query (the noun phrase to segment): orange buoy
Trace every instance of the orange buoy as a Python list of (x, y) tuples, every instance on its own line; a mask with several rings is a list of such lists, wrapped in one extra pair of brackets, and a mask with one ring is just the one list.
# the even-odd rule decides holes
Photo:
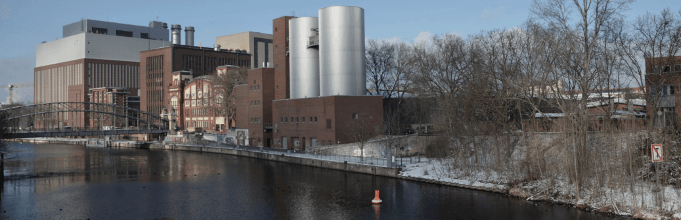
[(375, 190), (375, 197), (372, 201), (373, 204), (378, 204), (382, 203), (382, 200), (380, 200), (379, 195), (379, 190)]

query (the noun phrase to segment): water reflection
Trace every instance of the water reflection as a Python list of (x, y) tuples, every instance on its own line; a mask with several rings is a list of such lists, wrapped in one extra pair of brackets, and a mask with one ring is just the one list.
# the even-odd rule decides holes
[[(217, 154), (177, 151), (94, 148), (64, 145), (24, 145), (13, 146), (19, 151), (8, 162), (6, 168), (12, 176), (3, 183), (0, 207), (5, 212), (2, 219), (156, 219), (161, 218), (184, 219), (408, 219), (598, 219), (605, 217), (557, 205), (527, 202), (502, 195), (387, 178)], [(383, 205), (371, 205), (375, 190), (380, 190)]]

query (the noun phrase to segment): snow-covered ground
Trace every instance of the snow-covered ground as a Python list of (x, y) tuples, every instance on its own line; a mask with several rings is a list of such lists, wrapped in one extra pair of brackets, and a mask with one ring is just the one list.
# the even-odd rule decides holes
[[(399, 176), (450, 183), (493, 191), (503, 190), (512, 195), (524, 197), (530, 200), (538, 200), (577, 205), (581, 207), (646, 219), (662, 219), (672, 217), (681, 220), (681, 190), (672, 186), (663, 187), (658, 193), (654, 192), (650, 189), (655, 188), (653, 183), (639, 181), (632, 186), (629, 185), (617, 188), (603, 187), (599, 189), (582, 189), (582, 199), (577, 201), (574, 195), (575, 187), (563, 179), (551, 180), (538, 180), (519, 183), (518, 179), (507, 175), (500, 175), (495, 172), (466, 172), (456, 169), (451, 169), (446, 162), (439, 160), (432, 160), (428, 162), (412, 164), (405, 166)], [(623, 188), (629, 189), (623, 191)]]

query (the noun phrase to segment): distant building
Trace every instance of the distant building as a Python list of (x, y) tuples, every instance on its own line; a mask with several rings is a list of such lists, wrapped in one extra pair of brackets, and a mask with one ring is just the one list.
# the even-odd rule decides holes
[(251, 55), (251, 61), (249, 67), (253, 68), (272, 67), (274, 47), (273, 46), (273, 36), (270, 34), (261, 33), (248, 31), (249, 32), (244, 32), (216, 37), (216, 44), (221, 46), (222, 49), (239, 50), (244, 50)]
[[(141, 60), (140, 65), (142, 68), (140, 75), (141, 110), (159, 115), (164, 107), (169, 109), (172, 97), (170, 90), (174, 83), (173, 73), (180, 71), (184, 71), (190, 75), (192, 79), (202, 76), (214, 75), (218, 66), (231, 65), (242, 67), (249, 67), (251, 56), (245, 52), (235, 51), (206, 47), (201, 47), (181, 45), (175, 45), (166, 47), (144, 51), (139, 54)], [(184, 124), (178, 123), (179, 127)], [(181, 115), (180, 111), (177, 115)]]
[[(90, 93), (88, 94), (90, 102), (95, 103), (100, 103), (110, 105), (114, 105), (132, 108), (139, 109), (139, 96), (129, 96), (130, 92), (128, 88), (103, 87), (97, 88), (90, 89)], [(106, 126), (120, 127), (137, 126), (136, 121), (129, 120), (125, 117), (114, 117), (108, 114), (92, 113), (87, 114), (90, 124), (90, 128), (102, 128)], [(113, 112), (120, 115), (128, 115), (132, 117), (136, 117), (136, 113), (132, 112), (127, 112), (121, 109), (103, 105), (94, 105), (89, 108), (94, 111), (107, 112)]]
[(673, 57), (658, 57), (646, 58), (646, 74), (645, 78), (647, 95), (647, 115), (655, 127), (664, 127), (671, 126), (678, 123), (677, 118), (681, 117), (681, 102), (677, 103), (681, 98), (679, 94), (681, 86), (681, 56), (675, 56)]
[[(138, 96), (138, 88), (140, 88), (139, 64), (141, 51), (157, 48), (170, 45), (168, 29), (160, 22), (152, 22), (148, 27), (93, 20), (87, 19), (63, 26), (63, 38), (56, 40), (39, 44), (36, 48), (36, 66), (34, 70), (34, 103), (69, 102), (88, 102), (90, 89), (104, 87), (126, 88), (130, 96)], [(63, 115), (60, 126), (84, 127), (89, 124), (84, 113), (70, 113)], [(53, 127), (58, 125), (47, 121), (48, 126)]]

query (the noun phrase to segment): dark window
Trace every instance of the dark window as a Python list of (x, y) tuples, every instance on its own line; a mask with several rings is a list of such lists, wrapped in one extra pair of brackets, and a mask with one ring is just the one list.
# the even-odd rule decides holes
[(666, 73), (670, 72), (671, 71), (671, 67), (669, 65), (665, 65), (664, 67), (663, 65), (663, 72)]
[(302, 123), (305, 123), (305, 117), (301, 117)]
[(132, 37), (133, 37), (133, 33), (129, 31), (116, 30), (116, 36)]
[(284, 119), (285, 124), (286, 123), (288, 123), (288, 118), (286, 116)]
[(327, 129), (331, 129), (332, 127), (332, 123), (331, 119), (326, 119), (326, 127)]
[(317, 117), (314, 117), (314, 121), (316, 124), (317, 120)]
[(283, 117), (280, 117), (280, 123), (283, 123)]
[(681, 65), (675, 65), (674, 71), (677, 72), (681, 72)]
[(102, 28), (92, 27), (92, 33), (103, 34), (108, 34), (108, 30), (104, 28)]
[(149, 34), (147, 33), (140, 33), (140, 38), (147, 39), (149, 39)]
[(299, 117), (294, 118), (296, 119), (296, 123), (300, 122), (299, 121)]
[(358, 114), (357, 113), (353, 113), (352, 115), (352, 119), (356, 119), (354, 120), (358, 119)]
[(290, 117), (292, 123), (294, 123), (294, 117)]

